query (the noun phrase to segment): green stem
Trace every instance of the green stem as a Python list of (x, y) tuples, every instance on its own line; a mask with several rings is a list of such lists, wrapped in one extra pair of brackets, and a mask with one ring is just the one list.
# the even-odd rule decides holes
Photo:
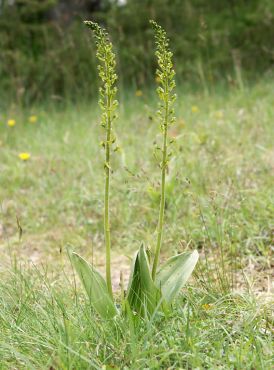
[[(106, 144), (106, 155), (105, 172), (106, 176), (105, 181), (105, 188), (104, 207), (105, 205), (104, 222), (105, 243), (106, 251), (106, 279), (108, 291), (111, 297), (113, 297), (112, 289), (111, 276), (111, 243), (110, 234), (109, 211), (109, 192), (110, 176), (109, 161), (110, 153), (109, 144)], [(110, 139), (109, 130), (107, 132), (107, 142)]]
[[(105, 149), (106, 149), (105, 154), (105, 187), (104, 206), (105, 210), (104, 215), (104, 229), (105, 237), (106, 259), (106, 280), (108, 291), (113, 300), (112, 284), (111, 279), (111, 242), (110, 233), (109, 210), (109, 198), (110, 176), (110, 156), (111, 124), (111, 114), (110, 110), (111, 104), (111, 99), (110, 92), (108, 86), (107, 95), (107, 125)], [(107, 73), (108, 75), (108, 66), (106, 66)]]
[[(157, 241), (154, 260), (153, 264), (152, 273), (152, 279), (155, 280), (158, 265), (159, 261), (160, 251), (162, 243), (163, 227), (164, 222), (165, 202), (165, 182), (166, 178), (167, 158), (167, 136), (168, 122), (168, 118), (169, 106), (168, 101), (166, 101), (165, 108), (165, 120), (164, 124), (163, 145), (162, 151), (163, 155), (162, 158), (161, 189), (161, 194), (160, 207), (158, 224), (157, 231)], [(165, 90), (166, 92), (168, 88), (168, 83), (166, 83)]]

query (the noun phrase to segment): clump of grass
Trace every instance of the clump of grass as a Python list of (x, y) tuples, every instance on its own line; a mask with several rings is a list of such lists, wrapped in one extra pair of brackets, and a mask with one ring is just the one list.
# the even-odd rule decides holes
[(110, 323), (99, 318), (91, 311), (90, 304), (68, 279), (51, 282), (47, 272), (15, 268), (7, 275), (3, 276), (0, 282), (0, 301), (1, 309), (0, 332), (0, 361), (2, 369), (20, 368), (37, 369), (47, 368), (62, 369), (143, 368), (197, 368), (252, 369), (270, 369), (272, 352), (271, 323), (270, 307), (257, 303), (252, 297), (229, 295), (215, 295), (194, 289), (187, 289), (185, 296), (180, 297), (175, 305), (168, 324), (162, 319), (143, 320), (134, 326), (128, 326), (128, 320), (121, 315)]

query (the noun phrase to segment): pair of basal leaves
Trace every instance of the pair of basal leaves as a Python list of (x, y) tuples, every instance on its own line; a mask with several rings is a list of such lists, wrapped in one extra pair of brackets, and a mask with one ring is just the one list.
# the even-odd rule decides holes
[[(170, 258), (160, 267), (156, 275), (155, 281), (152, 279), (148, 256), (144, 246), (142, 244), (132, 260), (131, 273), (128, 285), (125, 301), (125, 306), (141, 316), (151, 316), (157, 312), (168, 312), (171, 303), (176, 297), (189, 278), (198, 260), (199, 256), (197, 251), (181, 253)], [(95, 268), (79, 255), (68, 248), (68, 252), (71, 262), (79, 277), (84, 287), (92, 306), (103, 319), (110, 319), (119, 314), (120, 312), (109, 293), (104, 278)]]

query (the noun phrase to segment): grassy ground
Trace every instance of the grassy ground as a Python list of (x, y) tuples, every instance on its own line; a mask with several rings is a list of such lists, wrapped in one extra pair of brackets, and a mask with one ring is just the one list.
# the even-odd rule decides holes
[[(80, 288), (76, 290), (64, 248), (69, 243), (79, 252), (103, 269), (103, 154), (99, 144), (102, 131), (98, 124), (99, 113), (95, 105), (76, 104), (62, 109), (51, 106), (29, 110), (12, 107), (7, 114), (2, 114), (0, 127), (1, 171), (0, 270), (2, 276), (0, 284), (0, 369), (67, 369), (118, 368), (143, 369), (174, 368), (271, 369), (270, 259), (273, 228), (273, 169), (274, 163), (273, 140), (274, 99), (273, 83), (262, 82), (245, 90), (215, 91), (209, 95), (180, 92), (177, 107), (178, 120), (171, 133), (175, 140), (169, 171), (167, 189), (166, 229), (163, 248), (164, 255), (168, 256), (178, 251), (197, 248), (202, 256), (195, 277), (178, 302), (172, 316), (166, 321), (157, 317), (153, 321), (140, 323), (135, 329), (122, 317), (110, 324), (102, 323), (91, 311)], [(159, 130), (155, 118), (156, 102), (151, 92), (143, 92), (142, 96), (136, 97), (128, 92), (122, 99), (120, 118), (115, 125), (121, 150), (116, 153), (113, 166), (111, 205), (114, 262), (112, 271), (116, 288), (118, 288), (120, 269), (127, 275), (130, 256), (143, 240), (153, 251), (159, 196), (159, 169), (153, 153)], [(29, 152), (31, 157), (24, 162), (17, 156), (23, 152)], [(15, 127), (8, 127), (5, 122), (13, 117), (16, 121)], [(27, 120), (32, 113), (38, 116), (36, 124)]]

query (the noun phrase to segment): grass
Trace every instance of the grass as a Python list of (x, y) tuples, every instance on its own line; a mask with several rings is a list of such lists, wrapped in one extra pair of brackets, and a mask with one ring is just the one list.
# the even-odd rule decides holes
[[(117, 319), (111, 326), (100, 321), (90, 309), (79, 285), (75, 285), (71, 268), (63, 251), (67, 243), (73, 244), (75, 250), (102, 267), (104, 247), (103, 232), (103, 153), (98, 144), (98, 137), (104, 137), (99, 124), (99, 113), (95, 104), (87, 105), (83, 103), (61, 108), (52, 105), (24, 110), (14, 107), (0, 116), (1, 186), (0, 254), (1, 258), (0, 307), (0, 369), (26, 368), (31, 369), (67, 369), (118, 368), (143, 369), (174, 368), (271, 369), (271, 321), (269, 283), (273, 206), (273, 88), (271, 82), (263, 81), (242, 91), (236, 89), (213, 91), (208, 95), (181, 91), (177, 104), (177, 123), (171, 131), (176, 141), (172, 149), (177, 160), (171, 163), (167, 180), (166, 228), (163, 243), (163, 252), (167, 256), (186, 249), (198, 248), (201, 255), (201, 261), (195, 277), (185, 290), (168, 322), (157, 316), (150, 322), (145, 321), (134, 327), (124, 319)], [(156, 100), (151, 91), (144, 91), (142, 96), (136, 98), (134, 92), (127, 91), (123, 97), (116, 129), (121, 151), (115, 155), (111, 202), (114, 260), (112, 271), (117, 288), (120, 270), (127, 274), (129, 262), (126, 256), (139, 247), (141, 241), (154, 250), (157, 223), (157, 206), (159, 199), (159, 169), (153, 155), (153, 148), (158, 129), (155, 120)], [(18, 157), (19, 152), (30, 152), (31, 158), (23, 163)], [(4, 122), (9, 118), (16, 118), (15, 127), (7, 127)], [(32, 124), (27, 121), (30, 114), (38, 115), (37, 123)], [(24, 233), (19, 238), (17, 219)]]
[[(219, 296), (213, 296), (195, 289), (188, 289), (178, 303), (172, 315), (167, 322), (160, 318), (156, 318), (151, 322), (142, 322), (134, 329), (124, 320), (118, 319), (111, 323), (103, 322), (95, 317), (86, 300), (70, 283), (50, 282), (50, 278), (44, 273), (38, 272), (34, 273), (17, 271), (5, 285), (1, 283), (1, 332), (3, 336), (0, 351), (3, 369), (17, 368), (40, 369), (102, 369), (104, 364), (107, 368), (153, 369), (180, 368), (271, 369), (271, 324), (269, 320), (269, 309), (255, 301), (252, 297), (243, 297), (231, 294)], [(211, 301), (211, 305), (205, 303)]]

